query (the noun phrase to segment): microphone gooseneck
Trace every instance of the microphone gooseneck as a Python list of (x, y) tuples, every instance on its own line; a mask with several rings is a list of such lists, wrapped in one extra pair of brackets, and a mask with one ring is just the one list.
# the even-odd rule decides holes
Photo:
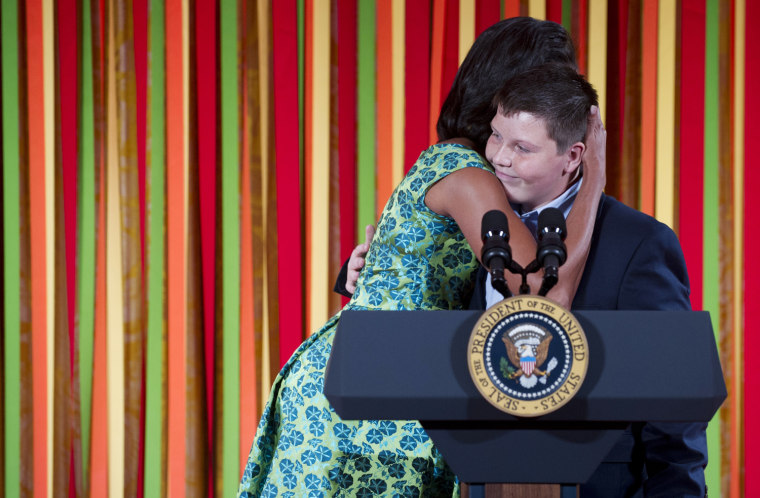
[(505, 214), (498, 210), (491, 210), (484, 214), (481, 224), (481, 237), (483, 244), (481, 255), (482, 264), (490, 273), (493, 287), (502, 294), (505, 298), (511, 295), (504, 277), (504, 270), (509, 267), (512, 260), (511, 250), (508, 243), (509, 239), (509, 228), (507, 219)]
[(538, 240), (536, 261), (540, 267), (544, 267), (544, 274), (541, 287), (537, 295), (544, 296), (558, 282), (558, 269), (566, 261), (567, 251), (564, 241), (567, 235), (565, 218), (560, 210), (556, 208), (546, 208), (539, 213), (538, 224)]

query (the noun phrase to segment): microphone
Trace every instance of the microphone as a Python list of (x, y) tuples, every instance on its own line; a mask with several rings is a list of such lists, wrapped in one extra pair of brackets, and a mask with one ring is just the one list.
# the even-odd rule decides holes
[(484, 214), (481, 224), (481, 237), (483, 244), (481, 255), (482, 263), (490, 273), (493, 287), (502, 294), (505, 298), (511, 295), (504, 277), (504, 270), (509, 267), (512, 260), (511, 250), (508, 244), (509, 238), (509, 228), (506, 215), (500, 210), (491, 210)]
[(558, 269), (567, 259), (567, 250), (564, 241), (567, 234), (565, 218), (560, 210), (556, 208), (545, 208), (538, 216), (538, 230), (537, 263), (544, 268), (544, 275), (538, 295), (543, 296), (558, 282)]

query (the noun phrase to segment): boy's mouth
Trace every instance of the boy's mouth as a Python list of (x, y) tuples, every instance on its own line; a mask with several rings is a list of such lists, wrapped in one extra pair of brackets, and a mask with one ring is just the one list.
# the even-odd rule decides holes
[(500, 181), (513, 182), (520, 179), (518, 177), (510, 175), (506, 173), (498, 171), (496, 171), (496, 175), (497, 177)]

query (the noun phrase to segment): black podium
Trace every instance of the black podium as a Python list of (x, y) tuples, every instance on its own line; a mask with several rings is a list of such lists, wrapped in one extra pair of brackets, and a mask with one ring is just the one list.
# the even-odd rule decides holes
[(586, 481), (632, 421), (684, 422), (710, 421), (727, 394), (708, 312), (683, 311), (574, 311), (587, 336), (590, 361), (585, 381), (576, 396), (559, 410), (534, 419), (519, 418), (497, 410), (480, 395), (470, 377), (466, 357), (468, 340), (481, 311), (343, 311), (326, 372), (324, 393), (338, 414), (345, 419), (396, 419), (419, 420), (454, 472), (466, 483), (541, 483), (574, 484)]

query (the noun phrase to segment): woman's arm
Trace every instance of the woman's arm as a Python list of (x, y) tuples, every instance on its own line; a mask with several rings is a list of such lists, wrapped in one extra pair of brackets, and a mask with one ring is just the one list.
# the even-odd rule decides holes
[[(510, 242), (513, 258), (521, 264), (531, 261), (536, 257), (536, 243), (529, 231), (510, 207), (503, 187), (495, 175), (485, 170), (474, 168), (464, 168), (449, 175), (431, 187), (425, 197), (426, 205), (436, 213), (453, 218), (457, 223), (479, 261), (482, 249), (481, 226), (483, 216), (486, 212), (496, 209), (505, 213), (509, 222)], [(521, 282), (521, 276), (505, 272), (508, 284), (513, 293), (517, 293)]]
[[(526, 265), (536, 257), (536, 244), (532, 235), (509, 205), (503, 188), (494, 175), (483, 170), (476, 170), (480, 173), (460, 175), (461, 171), (475, 171), (475, 168), (467, 168), (451, 175), (457, 179), (452, 183), (443, 179), (430, 188), (426, 196), (426, 203), (434, 212), (454, 218), (457, 222), (479, 260), (481, 255), (482, 243), (480, 232), (483, 214), (492, 209), (502, 210), (507, 215), (510, 232), (510, 243), (515, 261)], [(334, 287), (335, 292), (350, 297), (355, 290), (359, 274), (365, 263), (364, 259), (374, 234), (374, 226), (366, 226), (366, 242), (356, 246), (349, 259), (345, 262)], [(505, 272), (505, 276), (511, 290), (516, 294), (521, 282), (521, 276)], [(470, 142), (456, 142), (471, 146)], [(460, 213), (456, 207), (462, 207)]]

